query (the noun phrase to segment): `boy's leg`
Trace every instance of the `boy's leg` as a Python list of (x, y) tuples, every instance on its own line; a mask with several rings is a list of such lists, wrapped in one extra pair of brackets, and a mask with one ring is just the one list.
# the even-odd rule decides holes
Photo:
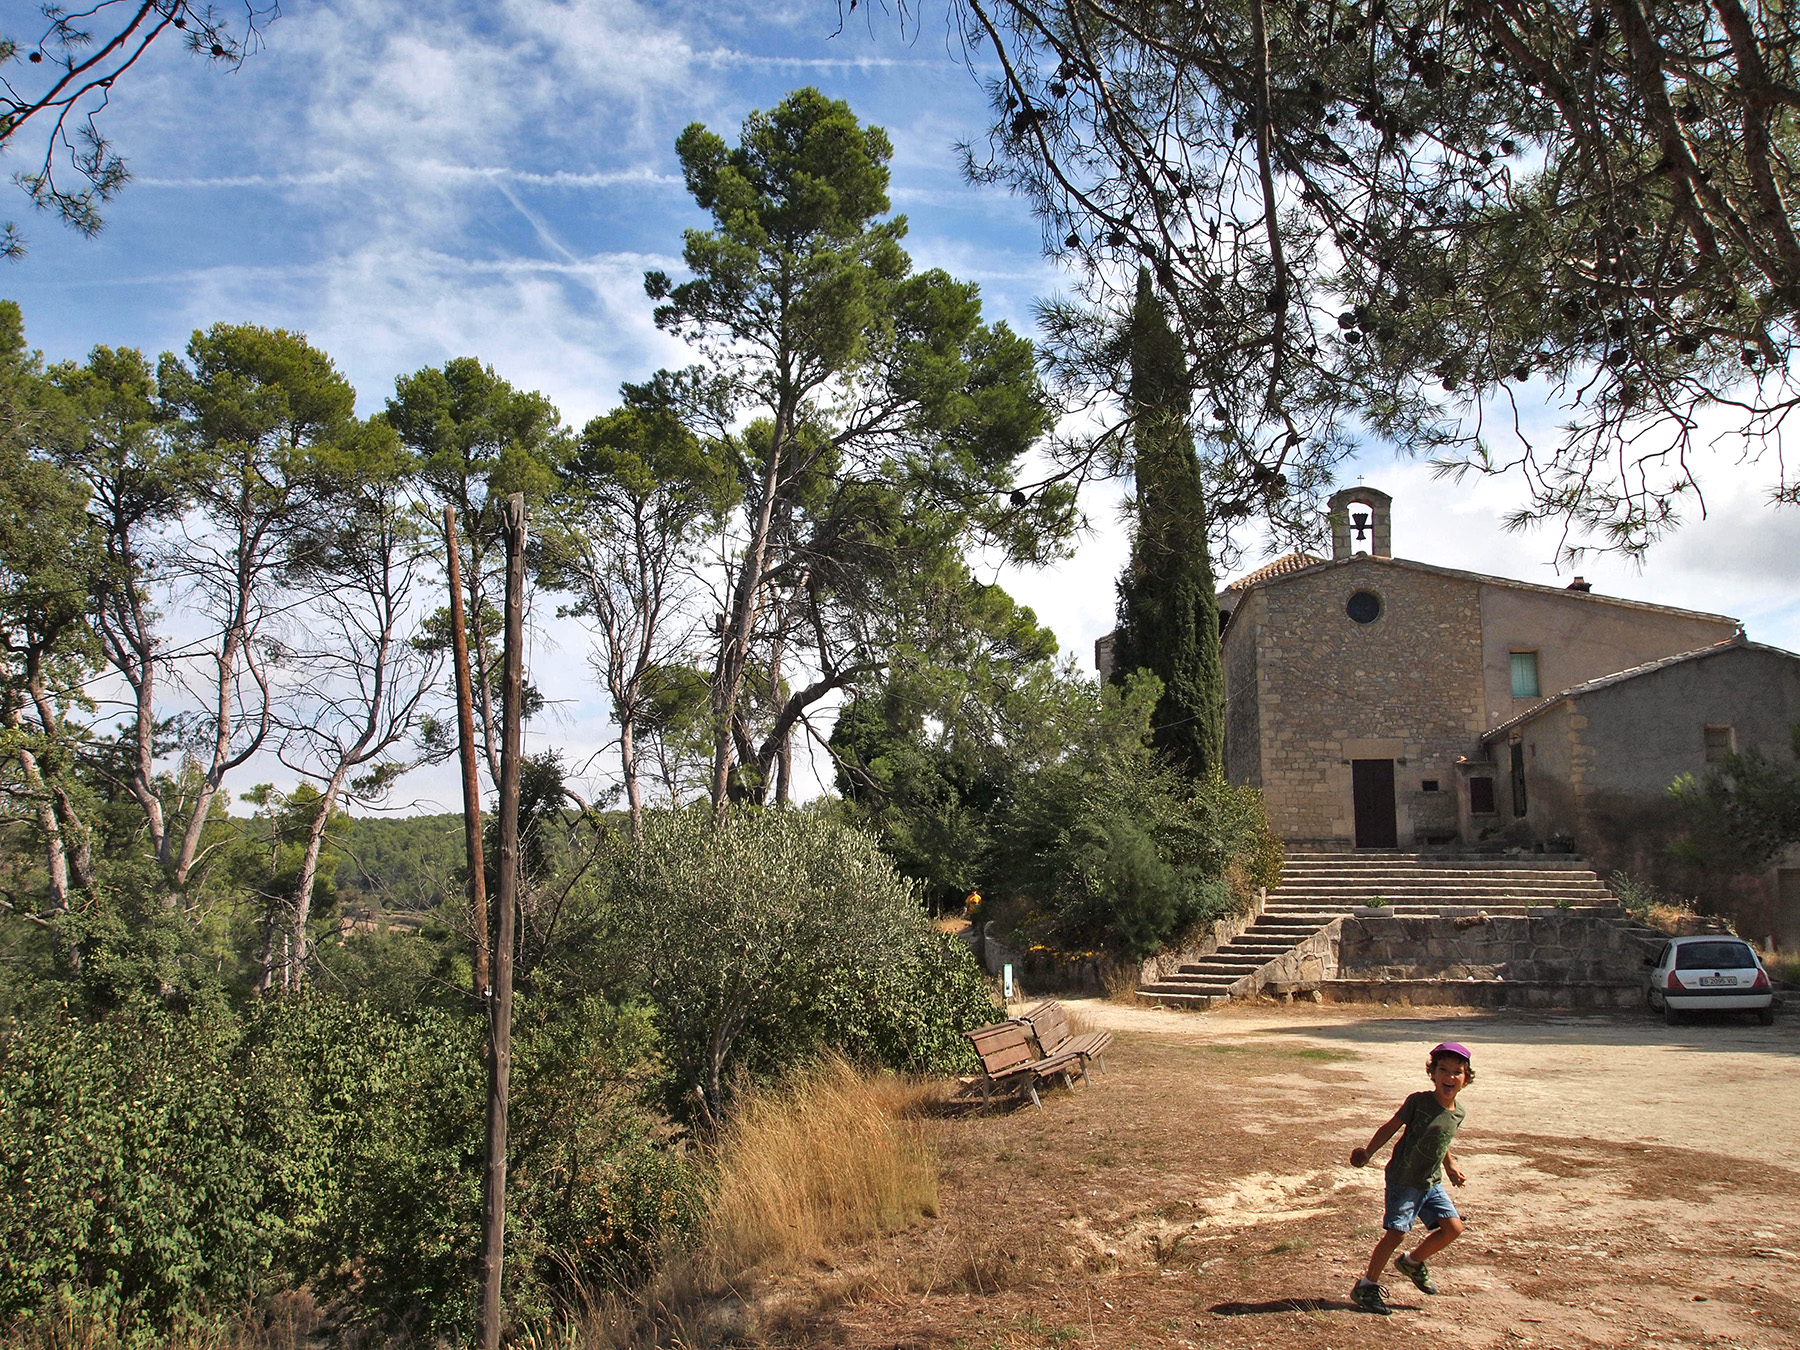
[(1371, 1256), (1363, 1279), (1371, 1283), (1379, 1283), (1392, 1256), (1404, 1241), (1407, 1233), (1390, 1229), (1385, 1229)]
[(1408, 1259), (1415, 1264), (1422, 1263), (1457, 1239), (1465, 1229), (1461, 1217), (1446, 1217), (1438, 1227), (1430, 1231), (1425, 1239)]

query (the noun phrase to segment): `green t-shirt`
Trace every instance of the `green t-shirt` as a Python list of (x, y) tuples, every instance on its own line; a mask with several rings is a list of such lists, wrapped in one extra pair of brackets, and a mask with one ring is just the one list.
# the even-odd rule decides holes
[(1405, 1131), (1394, 1148), (1385, 1172), (1389, 1182), (1423, 1189), (1439, 1182), (1443, 1179), (1443, 1162), (1465, 1114), (1460, 1105), (1447, 1109), (1441, 1106), (1433, 1092), (1416, 1092), (1406, 1099), (1398, 1113)]

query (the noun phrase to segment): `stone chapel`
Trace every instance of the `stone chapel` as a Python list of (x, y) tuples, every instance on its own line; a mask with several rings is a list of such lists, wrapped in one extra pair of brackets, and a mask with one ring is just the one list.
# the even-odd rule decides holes
[[(1734, 618), (1601, 595), (1579, 578), (1565, 588), (1483, 575), (1393, 556), (1389, 495), (1359, 484), (1330, 499), (1331, 559), (1293, 552), (1232, 582), (1219, 596), (1226, 695), (1226, 769), (1231, 782), (1260, 787), (1280, 837), (1297, 848), (1390, 849), (1579, 848), (1598, 868), (1643, 867), (1667, 849), (1670, 781), (1751, 744), (1784, 761), (1795, 755), (1789, 728), (1800, 722), (1800, 655), (1749, 642)], [(1800, 945), (1800, 867), (1781, 866), (1760, 878), (1743, 878), (1727, 908), (1789, 949)], [(1110, 663), (1110, 638), (1095, 650), (1103, 672)]]

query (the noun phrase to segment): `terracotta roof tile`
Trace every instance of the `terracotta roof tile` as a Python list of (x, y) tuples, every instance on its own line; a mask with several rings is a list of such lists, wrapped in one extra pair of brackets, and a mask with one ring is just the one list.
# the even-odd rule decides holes
[(1240, 591), (1260, 582), (1322, 564), (1324, 559), (1302, 551), (1294, 551), (1279, 557), (1230, 583), (1226, 589)]

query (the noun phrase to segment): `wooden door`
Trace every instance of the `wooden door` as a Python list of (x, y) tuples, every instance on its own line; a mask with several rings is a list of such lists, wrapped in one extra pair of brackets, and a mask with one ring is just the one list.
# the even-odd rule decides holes
[(1355, 833), (1355, 845), (1359, 848), (1394, 848), (1398, 845), (1395, 802), (1394, 760), (1390, 759), (1352, 760)]

